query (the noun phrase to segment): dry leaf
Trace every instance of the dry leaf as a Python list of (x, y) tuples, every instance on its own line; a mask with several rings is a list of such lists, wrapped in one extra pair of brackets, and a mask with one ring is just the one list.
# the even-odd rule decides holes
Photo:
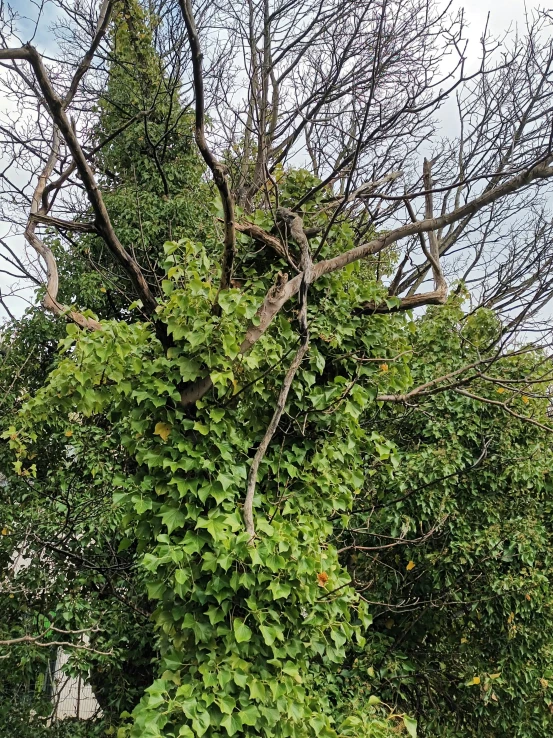
[(326, 583), (327, 583), (329, 578), (327, 573), (326, 572), (322, 572), (317, 575), (318, 585), (321, 587), (325, 587)]
[(379, 367), (380, 371), (384, 372), (388, 372), (389, 368), (388, 364), (386, 363), (382, 363), (384, 364), (380, 364)]
[(155, 435), (159, 435), (162, 439), (162, 440), (167, 441), (171, 431), (172, 427), (170, 424), (162, 422), (158, 422), (155, 427), (154, 432)]

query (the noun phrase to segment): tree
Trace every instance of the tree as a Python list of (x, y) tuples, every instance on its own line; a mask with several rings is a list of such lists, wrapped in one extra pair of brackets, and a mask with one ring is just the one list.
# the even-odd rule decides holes
[[(110, 428), (103, 454), (121, 451), (123, 464), (116, 486), (125, 535), (139, 554), (159, 636), (159, 675), (134, 711), (127, 730), (133, 736), (188, 735), (387, 735), (398, 720), (413, 735), (415, 722), (403, 713), (386, 716), (374, 701), (335, 704), (334, 680), (353, 638), (363, 648), (370, 617), (337, 553), (335, 520), (346, 514), (373, 471), (366, 461), (373, 454), (392, 459), (392, 441), (372, 428), (374, 414), (448, 391), (547, 433), (550, 425), (542, 409), (491, 398), (479, 386), (520, 354), (512, 336), (538, 318), (550, 289), (548, 221), (540, 200), (553, 173), (548, 113), (551, 99), (549, 17), (544, 11), (530, 21), (526, 35), (495, 56), (487, 38), (477, 73), (465, 72), (461, 15), (452, 17), (429, 2), (264, 3), (235, 10), (212, 3), (194, 8), (184, 0), (157, 6), (146, 36), (136, 6), (125, 6), (108, 34), (113, 4), (104, 2), (97, 16), (66, 7), (66, 33), (80, 34), (63, 64), (47, 66), (33, 45), (12, 46), (12, 17), (5, 12), (2, 58), (10, 70), (6, 85), (22, 102), (28, 93), (46, 104), (50, 123), (41, 149), (17, 131), (5, 133), (10, 151), (28, 150), (44, 159), (24, 233), (48, 268), (44, 307), (69, 321), (59, 361), (4, 436), (16, 457), (15, 470), (24, 481), (40, 475), (38, 456), (44, 438), (88, 448), (99, 429)], [(475, 316), (490, 305), (502, 321), (479, 351), (458, 350), (459, 364), (452, 368), (443, 355), (447, 342), (426, 331), (423, 372), (411, 357), (412, 307), (446, 303), (448, 287), (457, 278), (470, 283)], [(37, 232), (46, 225), (70, 242), (73, 256), (89, 250), (123, 294), (107, 311), (87, 312), (81, 291), (61, 302), (56, 251)], [(187, 116), (176, 110), (175, 99), (194, 91), (194, 138), (219, 195), (214, 205), (188, 147), (183, 154), (192, 171), (171, 190), (169, 131), (178, 153)], [(434, 134), (433, 113), (456, 91), (461, 124), (459, 140), (437, 143), (430, 157), (420, 162), (420, 145)], [(130, 222), (110, 197), (129, 194), (133, 183), (156, 203), (165, 198), (146, 235), (133, 207)], [(128, 70), (127, 42), (141, 69), (140, 85), (129, 89), (129, 111), (104, 81)], [(170, 213), (180, 212), (179, 187), (191, 181), (200, 215), (166, 237)], [(132, 134), (142, 118), (149, 166), (136, 173)], [(99, 107), (111, 132), (99, 141), (87, 117)], [(541, 392), (542, 376), (514, 376), (529, 385), (528, 394)], [(453, 51), (459, 62), (440, 79), (440, 64)], [(247, 98), (232, 94), (234, 80), (249, 79)], [(301, 148), (310, 156), (309, 169), (291, 166)], [(129, 30), (118, 61), (118, 22)], [(528, 217), (509, 229), (509, 219), (523, 207)], [(166, 102), (152, 110), (150, 91)], [(71, 69), (74, 50), (86, 49)], [(149, 37), (158, 53), (149, 57)], [(72, 124), (69, 109), (82, 115)], [(226, 29), (219, 44), (213, 34)]]
[[(550, 435), (546, 430), (514, 416), (506, 418), (500, 403), (506, 400), (513, 411), (532, 406), (534, 420), (548, 418), (551, 368), (547, 356), (522, 345), (516, 354), (496, 362), (491, 373), (479, 366), (479, 386), (467, 394), (454, 372), (470, 358), (479, 359), (502, 326), (494, 315), (483, 310), (467, 319), (455, 301), (417, 321), (411, 365), (416, 383), (446, 368), (450, 377), (419, 401), (384, 412), (372, 420), (371, 428), (389, 440), (366, 464), (368, 482), (355, 501), (351, 516), (343, 527), (336, 522), (336, 546), (346, 560), (356, 587), (368, 601), (374, 614), (373, 635), (367, 650), (351, 650), (346, 680), (352, 690), (359, 685), (393, 703), (415, 705), (423, 718), (421, 734), (447, 736), (489, 735), (542, 736), (551, 722), (550, 575), (550, 496), (551, 492)], [(428, 344), (441, 346), (440, 352), (428, 352)], [(472, 391), (486, 401), (474, 401)]]

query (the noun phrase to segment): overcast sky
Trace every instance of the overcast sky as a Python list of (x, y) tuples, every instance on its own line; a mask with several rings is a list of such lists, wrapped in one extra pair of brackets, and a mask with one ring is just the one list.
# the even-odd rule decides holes
[[(543, 7), (553, 4), (553, 0), (504, 0), (453, 0), (453, 7), (465, 7), (465, 20), (468, 24), (467, 35), (469, 42), (468, 57), (477, 60), (479, 40), (486, 23), (486, 18), (490, 12), (489, 30), (499, 36), (510, 28), (524, 25), (525, 12), (539, 6)], [(47, 5), (45, 14), (40, 25), (40, 29), (33, 42), (42, 50), (49, 46), (49, 39), (48, 27), (52, 20), (53, 5)], [(455, 135), (455, 118), (454, 111), (446, 106), (442, 111), (442, 134)], [(12, 0), (12, 7), (17, 8), (21, 16), (27, 15), (34, 18), (36, 14), (36, 5), (30, 0)], [(10, 308), (15, 315), (22, 315), (28, 303), (22, 300), (10, 300)], [(8, 288), (14, 280), (0, 273), (0, 289)], [(12, 245), (22, 248), (22, 237), (11, 240)], [(6, 235), (6, 230), (0, 221), (0, 236)], [(22, 23), (23, 33), (33, 26)], [(26, 291), (25, 296), (30, 296), (33, 292)], [(4, 318), (0, 309), (0, 321)], [(27, 37), (21, 40), (28, 41)]]

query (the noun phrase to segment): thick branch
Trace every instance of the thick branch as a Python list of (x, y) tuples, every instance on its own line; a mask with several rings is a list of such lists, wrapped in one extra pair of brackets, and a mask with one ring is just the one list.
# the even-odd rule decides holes
[(24, 234), (27, 241), (44, 261), (46, 268), (46, 291), (43, 301), (44, 308), (56, 315), (66, 314), (71, 320), (84, 329), (97, 330), (101, 328), (100, 324), (92, 318), (87, 318), (77, 311), (69, 309), (58, 302), (57, 298), (59, 286), (59, 278), (56, 260), (50, 248), (36, 235), (36, 226), (45, 216), (47, 208), (43, 203), (43, 196), (47, 181), (51, 174), (57, 160), (59, 149), (59, 136), (57, 128), (54, 129), (51, 154), (40, 175), (33, 195), (29, 217)]
[(85, 55), (79, 64), (77, 69), (73, 77), (68, 91), (64, 99), (64, 107), (66, 107), (72, 100), (83, 77), (89, 69), (95, 53), (107, 29), (110, 19), (113, 6), (113, 0), (104, 0), (100, 8), (98, 20), (94, 37)]
[(217, 160), (208, 146), (205, 135), (205, 104), (202, 67), (203, 57), (190, 0), (178, 0), (186, 27), (191, 50), (195, 97), (195, 139), (201, 154), (210, 170), (220, 195), (223, 207), (225, 232), (220, 289), (228, 289), (230, 285), (236, 248), (236, 238), (234, 218), (234, 203), (227, 177), (226, 167)]
[(40, 212), (36, 213), (31, 213), (30, 218), (37, 223), (55, 227), (61, 230), (66, 230), (84, 233), (96, 233), (97, 229), (93, 223), (82, 223), (75, 221), (68, 221), (52, 216), (46, 215)]
[(303, 229), (302, 219), (287, 209), (282, 208), (279, 212), (280, 217), (286, 220), (292, 235), (301, 248), (302, 280), (300, 290), (299, 326), (300, 330), (301, 344), (293, 359), (285, 377), (272, 418), (254, 457), (248, 477), (247, 490), (243, 512), (246, 529), (250, 536), (250, 544), (255, 536), (255, 525), (253, 515), (253, 504), (259, 467), (268, 449), (270, 443), (279, 425), (293, 380), (309, 347), (309, 332), (307, 320), (307, 295), (309, 286), (312, 280), (312, 264), (308, 241)]
[[(364, 306), (362, 312), (369, 313), (389, 313), (409, 310), (424, 305), (432, 304), (437, 305), (446, 303), (447, 297), (447, 285), (443, 273), (440, 261), (440, 251), (436, 229), (428, 231), (429, 248), (427, 248), (423, 233), (419, 232), (419, 238), (424, 255), (431, 266), (434, 280), (434, 289), (426, 293), (411, 295), (401, 299), (397, 305), (390, 307), (385, 303), (371, 303)], [(431, 161), (425, 158), (423, 166), (423, 179), (425, 190), (425, 219), (431, 221), (434, 217), (434, 212), (432, 186)], [(413, 224), (417, 224), (417, 220), (413, 216), (412, 208), (408, 207)]]
[(243, 223), (236, 223), (235, 227), (237, 231), (245, 234), (271, 248), (280, 256), (285, 259), (289, 260), (285, 248), (280, 240), (266, 231), (261, 227), (249, 222), (245, 222)]
[(65, 630), (59, 629), (53, 626), (51, 626), (40, 634), (36, 636), (27, 635), (11, 639), (0, 640), (0, 646), (9, 646), (29, 644), (39, 647), (57, 647), (73, 648), (77, 650), (82, 650), (100, 655), (111, 655), (113, 651), (106, 652), (95, 649), (88, 646), (84, 643), (75, 643), (68, 641), (52, 641), (44, 642), (40, 640), (51, 631), (65, 635), (72, 635), (74, 634), (81, 635), (99, 629), (95, 628), (91, 628), (79, 630)]

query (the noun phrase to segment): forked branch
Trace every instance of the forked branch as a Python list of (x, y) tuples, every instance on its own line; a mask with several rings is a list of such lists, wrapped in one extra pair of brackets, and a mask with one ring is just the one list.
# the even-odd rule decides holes
[[(101, 193), (96, 182), (93, 172), (81, 147), (74, 129), (66, 114), (67, 96), (63, 101), (54, 89), (40, 55), (34, 47), (29, 44), (17, 49), (0, 49), (0, 59), (25, 60), (29, 62), (34, 72), (37, 82), (49, 111), (55, 128), (62, 136), (73, 158), (95, 216), (94, 224), (98, 233), (102, 237), (110, 251), (123, 268), (129, 277), (148, 314), (154, 313), (157, 303), (138, 264), (127, 252), (119, 240), (114, 230)], [(49, 161), (44, 171), (49, 170), (40, 191), (41, 195), (55, 163)], [(40, 208), (40, 198), (37, 202), (36, 213)], [(51, 159), (56, 151), (53, 149)]]

